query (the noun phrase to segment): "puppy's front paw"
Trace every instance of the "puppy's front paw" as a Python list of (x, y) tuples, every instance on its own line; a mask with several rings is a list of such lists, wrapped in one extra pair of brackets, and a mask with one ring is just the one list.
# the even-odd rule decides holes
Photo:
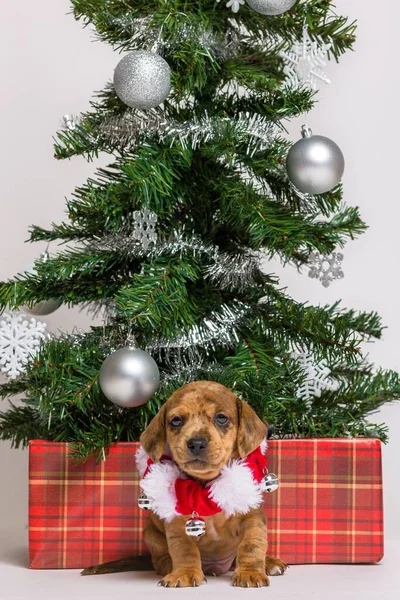
[(232, 578), (232, 585), (240, 587), (258, 587), (269, 586), (269, 580), (268, 576), (265, 571), (260, 571), (256, 570), (236, 568), (234, 572)]
[(207, 581), (202, 571), (196, 569), (186, 570), (182, 569), (178, 569), (162, 578), (158, 583), (159, 586), (168, 587), (196, 587)]
[(288, 567), (287, 563), (279, 559), (266, 556), (265, 562), (265, 566), (267, 574), (271, 576), (283, 575)]

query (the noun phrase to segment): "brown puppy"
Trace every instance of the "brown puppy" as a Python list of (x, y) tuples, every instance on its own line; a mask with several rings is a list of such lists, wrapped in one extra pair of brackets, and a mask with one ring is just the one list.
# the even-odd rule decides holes
[[(140, 440), (144, 449), (155, 462), (159, 461), (163, 453), (167, 450), (181, 470), (190, 478), (205, 483), (216, 478), (230, 459), (243, 458), (257, 448), (266, 436), (267, 428), (247, 403), (240, 399), (227, 388), (215, 382), (200, 381), (188, 384), (179, 389), (169, 398), (141, 436)], [(195, 539), (186, 535), (185, 528), (186, 516), (176, 518), (170, 523), (166, 523), (151, 512), (144, 534), (156, 572), (163, 576), (159, 584), (168, 587), (199, 586), (204, 580), (204, 574), (220, 575), (231, 569), (236, 557), (236, 564), (232, 579), (233, 586), (256, 587), (269, 585), (268, 574), (282, 574), (288, 566), (278, 559), (266, 557), (267, 537), (265, 514), (262, 507), (241, 515), (237, 515), (227, 518), (223, 512), (206, 518), (206, 532), (204, 536)]]

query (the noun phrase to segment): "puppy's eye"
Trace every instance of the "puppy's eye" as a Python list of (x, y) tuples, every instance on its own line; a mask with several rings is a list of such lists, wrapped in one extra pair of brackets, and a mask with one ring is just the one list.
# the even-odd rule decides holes
[(176, 416), (171, 419), (170, 423), (172, 427), (176, 428), (180, 427), (183, 423), (183, 421), (182, 417), (178, 416)]
[(229, 418), (225, 415), (221, 413), (216, 415), (215, 420), (218, 425), (222, 426), (227, 424), (229, 420)]

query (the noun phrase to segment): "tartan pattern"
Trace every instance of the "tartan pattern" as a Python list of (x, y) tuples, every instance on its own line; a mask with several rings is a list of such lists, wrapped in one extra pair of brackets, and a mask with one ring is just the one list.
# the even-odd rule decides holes
[(265, 497), (269, 544), (268, 553), (281, 558), (290, 564), (315, 563), (377, 563), (383, 558), (383, 503), (381, 453), (381, 440), (360, 438), (355, 440), (338, 439), (283, 440), (270, 443), (268, 451), (268, 468), (279, 475), (281, 484), (276, 492)]
[(67, 444), (37, 440), (32, 440), (29, 445), (29, 548), (31, 568), (82, 568), (135, 554), (139, 555), (148, 553), (141, 535), (148, 515), (137, 507), (139, 477), (134, 458), (138, 443), (122, 443), (113, 445), (106, 460), (96, 465), (93, 457), (84, 464), (76, 466), (68, 456)]
[[(269, 441), (268, 470), (279, 475), (281, 484), (277, 492), (265, 495), (265, 508), (268, 524), (269, 554), (281, 558), (290, 564), (313, 563), (376, 563), (383, 557), (383, 512), (381, 458), (381, 444), (379, 440), (359, 438), (355, 440), (343, 439), (280, 440)], [(66, 443), (32, 440), (29, 447), (29, 541), (30, 567), (36, 569), (67, 568), (82, 568), (132, 555), (147, 554), (142, 533), (148, 514), (137, 507), (138, 485), (139, 477), (133, 458), (139, 443), (114, 443), (106, 460), (97, 465), (92, 457), (83, 465), (73, 465)]]

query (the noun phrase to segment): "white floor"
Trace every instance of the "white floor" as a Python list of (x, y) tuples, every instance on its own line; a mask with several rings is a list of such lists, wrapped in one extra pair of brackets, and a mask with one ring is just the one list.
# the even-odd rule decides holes
[(263, 598), (267, 596), (274, 600), (308, 600), (312, 598), (324, 600), (393, 600), (399, 598), (398, 567), (400, 559), (400, 542), (387, 542), (385, 558), (379, 565), (322, 565), (292, 566), (283, 577), (272, 577), (270, 588), (244, 590), (230, 586), (229, 575), (218, 578), (208, 577), (208, 583), (198, 588), (173, 590), (157, 587), (158, 576), (150, 572), (124, 573), (80, 578), (78, 570), (29, 570), (28, 565), (27, 543), (25, 531), (0, 531), (0, 600), (114, 600), (118, 598), (131, 600), (142, 600), (175, 596), (180, 599), (213, 598)]

